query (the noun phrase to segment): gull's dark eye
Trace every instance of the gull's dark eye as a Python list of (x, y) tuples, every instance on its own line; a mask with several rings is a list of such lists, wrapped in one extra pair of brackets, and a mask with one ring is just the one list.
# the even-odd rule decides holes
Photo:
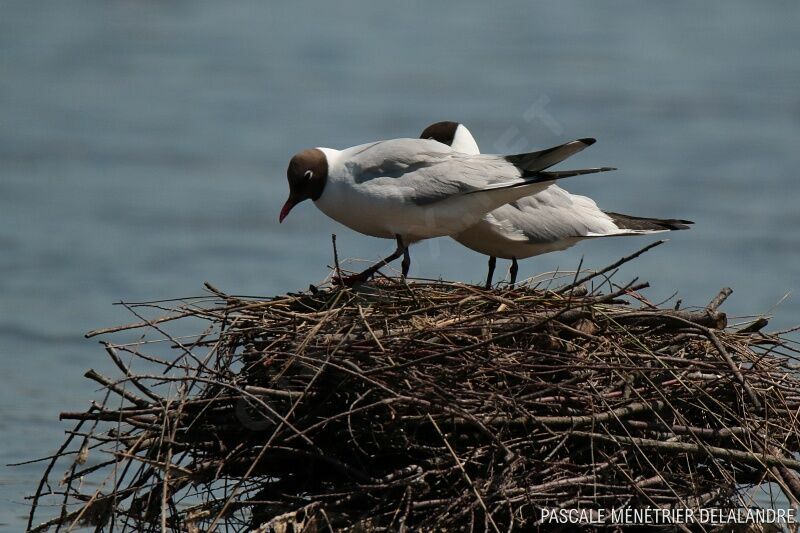
[(306, 179), (310, 179), (313, 177), (313, 173), (311, 170), (307, 170), (304, 174), (304, 178)]

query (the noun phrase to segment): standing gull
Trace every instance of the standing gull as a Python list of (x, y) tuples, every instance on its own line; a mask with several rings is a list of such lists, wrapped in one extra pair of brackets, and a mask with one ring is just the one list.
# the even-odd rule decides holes
[[(603, 211), (588, 197), (571, 194), (554, 183), (542, 190), (515, 200), (484, 215), (478, 223), (452, 236), (457, 241), (471, 249), (489, 256), (489, 270), (485, 287), (490, 288), (497, 257), (511, 260), (511, 284), (515, 284), (518, 269), (517, 260), (567, 248), (584, 239), (615, 236), (643, 235), (667, 231), (689, 229), (688, 220), (644, 218)], [(465, 125), (454, 122), (446, 121), (430, 125), (421, 133), (421, 138), (439, 141), (457, 151), (473, 155), (480, 153), (477, 144)], [(576, 153), (593, 143), (584, 143), (574, 146)]]
[(407, 274), (410, 260), (406, 251), (410, 244), (428, 238), (457, 234), (479, 222), (484, 214), (512, 201), (543, 190), (561, 178), (610, 170), (599, 168), (554, 172), (542, 171), (595, 141), (591, 139), (574, 141), (544, 151), (506, 156), (462, 153), (438, 141), (425, 139), (394, 139), (361, 145), (346, 149), (312, 148), (298, 153), (291, 160), (287, 171), (290, 193), (280, 213), (279, 222), (283, 221), (293, 207), (310, 198), (323, 213), (346, 226), (366, 235), (396, 239), (396, 251), (373, 266), (343, 281), (349, 285), (365, 281), (386, 264), (404, 255), (403, 274)]

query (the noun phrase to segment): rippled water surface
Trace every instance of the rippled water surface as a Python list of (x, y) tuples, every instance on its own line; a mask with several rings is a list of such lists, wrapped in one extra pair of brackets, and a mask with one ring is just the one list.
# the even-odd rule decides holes
[[(300, 205), (280, 227), (276, 217), (286, 194), (285, 166), (292, 153), (309, 146), (343, 147), (378, 139), (417, 135), (429, 122), (445, 119), (465, 121), (487, 153), (545, 147), (576, 137), (595, 136), (600, 142), (575, 158), (575, 164), (618, 166), (619, 172), (570, 180), (567, 189), (594, 197), (605, 208), (630, 214), (693, 219), (697, 225), (621, 271), (621, 279), (639, 275), (654, 285), (647, 295), (656, 301), (678, 291), (686, 304), (704, 304), (725, 284), (736, 290), (725, 307), (730, 314), (774, 312), (773, 328), (800, 323), (799, 300), (791, 296), (773, 309), (786, 293), (800, 288), (800, 213), (798, 206), (800, 155), (800, 6), (792, 2), (769, 6), (749, 2), (653, 4), (560, 2), (536, 7), (522, 1), (489, 6), (482, 3), (405, 3), (390, 8), (367, 2), (273, 5), (260, 2), (16, 2), (4, 2), (0, 19), (0, 464), (52, 453), (64, 435), (58, 411), (85, 409), (95, 390), (81, 375), (90, 367), (112, 373), (98, 344), (81, 337), (88, 329), (130, 320), (114, 302), (199, 294), (206, 280), (229, 292), (267, 295), (300, 289), (325, 277), (331, 258), (330, 233), (337, 232), (342, 256), (375, 259), (392, 248), (392, 243), (357, 235), (328, 220), (310, 204)], [(486, 259), (444, 238), (414, 247), (412, 275), (479, 281), (485, 275)], [(574, 268), (583, 255), (586, 267), (601, 267), (647, 243), (644, 239), (611, 239), (584, 243), (568, 251), (522, 262), (520, 275)], [(0, 529), (20, 530), (40, 466), (0, 469)]]

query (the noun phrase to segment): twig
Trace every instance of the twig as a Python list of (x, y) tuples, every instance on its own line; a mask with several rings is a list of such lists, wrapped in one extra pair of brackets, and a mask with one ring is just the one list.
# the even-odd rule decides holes
[(599, 271), (591, 273), (576, 281), (574, 281), (570, 284), (557, 290), (557, 293), (562, 294), (594, 278), (602, 275), (618, 268), (622, 265), (633, 260), (653, 248), (667, 242), (666, 240), (658, 240), (648, 245), (636, 252), (628, 256), (624, 257), (612, 264)]
[(710, 454), (716, 457), (731, 459), (755, 466), (760, 467), (764, 464), (771, 466), (779, 466), (790, 467), (796, 470), (800, 470), (800, 461), (769, 454), (761, 454), (714, 446), (701, 446), (689, 443), (667, 441), (611, 435), (578, 431), (572, 431), (573, 436), (607, 441), (638, 446), (642, 448), (648, 448), (700, 455)]

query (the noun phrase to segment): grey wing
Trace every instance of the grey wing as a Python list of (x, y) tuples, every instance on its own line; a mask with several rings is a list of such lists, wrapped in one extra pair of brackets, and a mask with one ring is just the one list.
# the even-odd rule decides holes
[(415, 181), (419, 181), (419, 185), (415, 187), (416, 193), (414, 200), (415, 204), (424, 205), (434, 203), (457, 195), (521, 185), (527, 181), (522, 179), (522, 173), (515, 166), (510, 164), (501, 157), (492, 155), (471, 155), (459, 153), (454, 153), (450, 159), (434, 167), (420, 169), (413, 177)]
[(521, 183), (521, 171), (499, 156), (462, 154), (443, 144), (427, 139), (396, 139), (355, 148), (353, 152), (346, 154), (345, 166), (356, 182), (367, 187), (379, 189), (384, 194), (397, 194), (418, 205), (430, 204), (462, 194)]
[(618, 229), (611, 218), (600, 209), (593, 200), (587, 197), (571, 194), (557, 186), (553, 185), (543, 191), (534, 195), (528, 196), (495, 210), (492, 214), (499, 220), (512, 226), (527, 237), (530, 242), (549, 242), (571, 238), (611, 234), (616, 233)]
[(437, 142), (420, 139), (395, 139), (367, 144), (348, 149), (343, 153), (344, 165), (346, 169), (353, 177), (356, 183), (364, 183), (379, 178), (399, 178), (407, 173), (436, 164), (447, 158), (453, 151), (450, 147)]

